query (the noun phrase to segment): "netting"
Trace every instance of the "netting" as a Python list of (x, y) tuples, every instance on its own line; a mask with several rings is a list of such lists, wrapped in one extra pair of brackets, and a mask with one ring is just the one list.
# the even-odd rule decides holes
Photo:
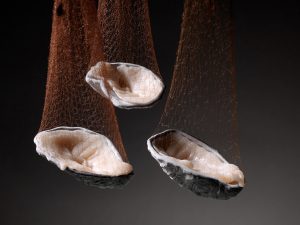
[(113, 0), (99, 0), (98, 7), (98, 18), (101, 31), (103, 38), (103, 47), (105, 60), (109, 62), (123, 62), (137, 64), (146, 67), (159, 76), (160, 74), (155, 54), (151, 30), (148, 5), (148, 0), (137, 0), (133, 1), (127, 0), (121, 0), (117, 1)]
[(159, 71), (154, 50), (150, 24), (148, 5), (148, 0), (142, 0), (133, 1), (123, 0), (117, 1), (109, 0), (100, 0), (98, 3), (98, 23), (94, 47), (91, 62), (91, 68), (86, 77), (87, 83), (98, 93), (112, 102), (114, 106), (121, 108), (142, 108), (152, 106), (160, 97), (163, 91), (164, 87)]
[(104, 135), (110, 139), (119, 151), (123, 159), (127, 162), (127, 157), (122, 142), (113, 106), (110, 102), (93, 91), (85, 81), (85, 76), (89, 68), (92, 45), (94, 41), (94, 33), (97, 22), (96, 3), (94, 0), (55, 0), (54, 3), (52, 29), (50, 49), (46, 95), (40, 131), (48, 130), (53, 128), (62, 126), (86, 128), (90, 130)]
[(231, 163), (239, 165), (240, 159), (238, 142), (237, 123), (236, 77), (234, 64), (233, 45), (233, 35), (231, 12), (231, 0), (204, 0), (200, 1), (186, 0), (184, 7), (183, 19), (181, 27), (181, 33), (176, 62), (171, 87), (165, 108), (158, 127), (156, 133), (169, 129), (176, 129), (184, 132), (202, 141), (215, 149), (217, 149), (221, 155)]

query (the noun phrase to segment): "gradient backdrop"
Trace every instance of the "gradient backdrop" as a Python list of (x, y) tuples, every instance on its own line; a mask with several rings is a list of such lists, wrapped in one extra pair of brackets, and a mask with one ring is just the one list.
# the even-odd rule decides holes
[[(134, 166), (135, 176), (124, 190), (101, 190), (83, 185), (36, 154), (33, 138), (38, 129), (42, 113), (47, 69), (47, 63), (51, 24), (52, 0), (41, 1), (6, 1), (8, 5), (1, 8), (1, 52), (3, 56), (1, 60), (1, 138), (0, 172), (1, 176), (0, 209), (0, 225), (48, 225), (70, 224), (99, 225), (118, 224), (141, 225), (166, 224), (203, 224), (258, 225), (262, 224), (283, 225), (300, 225), (300, 120), (300, 90), (300, 10), (299, 1), (260, 1), (256, 0), (234, 1), (234, 11), (236, 31), (236, 52), (238, 83), (240, 141), (241, 153), (247, 180), (247, 187), (236, 198), (226, 201), (220, 201), (198, 197), (188, 190), (182, 189), (165, 175), (146, 149), (146, 139), (151, 135), (157, 124), (166, 98), (152, 109), (127, 111), (117, 110), (124, 142), (131, 162)], [(182, 8), (182, 0), (150, 0), (151, 19), (156, 51), (161, 71), (168, 88), (170, 83), (176, 52)]]

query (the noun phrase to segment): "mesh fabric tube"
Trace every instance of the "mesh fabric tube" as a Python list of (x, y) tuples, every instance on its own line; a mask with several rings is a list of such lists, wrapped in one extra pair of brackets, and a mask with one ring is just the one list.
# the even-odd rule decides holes
[(112, 0), (100, 0), (98, 3), (98, 22), (97, 33), (98, 37), (95, 44), (95, 49), (92, 60), (91, 69), (87, 75), (86, 80), (94, 90), (111, 101), (116, 107), (123, 108), (142, 108), (152, 106), (161, 96), (164, 88), (156, 59), (151, 32), (148, 4), (148, 0), (138, 0), (134, 1), (122, 0), (118, 1)]
[(110, 62), (123, 62), (137, 64), (145, 67), (153, 71), (156, 75), (160, 75), (158, 64), (156, 59), (153, 41), (152, 37), (150, 21), (148, 5), (148, 0), (137, 0), (133, 1), (125, 0), (121, 0), (117, 1), (113, 0), (99, 0), (98, 7), (98, 18), (101, 31), (103, 38), (103, 47), (105, 59)]
[[(59, 127), (80, 127), (105, 136), (114, 144), (123, 160), (128, 161), (126, 153), (123, 146), (113, 106), (110, 102), (93, 91), (84, 80), (85, 75), (89, 68), (92, 47), (94, 40), (95, 28), (97, 23), (96, 2), (93, 0), (54, 0), (52, 28), (50, 48), (46, 94), (42, 119), (39, 132)], [(93, 179), (92, 183), (97, 181), (100, 186), (102, 181), (90, 175), (85, 177), (82, 173), (80, 179), (86, 179), (85, 182), (89, 184), (89, 180)], [(68, 171), (73, 173), (75, 171)]]
[[(234, 58), (233, 33), (231, 11), (231, 0), (186, 0), (184, 5), (183, 20), (182, 18), (180, 41), (177, 52), (177, 57), (171, 87), (165, 108), (159, 124), (156, 130), (155, 134), (168, 130), (177, 130), (197, 139), (216, 150), (231, 164), (240, 165), (240, 156), (238, 143), (237, 118), (236, 77), (234, 63)], [(201, 195), (219, 198), (227, 198), (237, 193), (228, 193), (218, 195), (217, 192), (222, 192), (221, 186), (218, 182), (212, 185), (210, 182), (185, 184), (186, 180), (177, 180), (177, 182), (186, 187)], [(200, 185), (208, 187), (202, 191)]]

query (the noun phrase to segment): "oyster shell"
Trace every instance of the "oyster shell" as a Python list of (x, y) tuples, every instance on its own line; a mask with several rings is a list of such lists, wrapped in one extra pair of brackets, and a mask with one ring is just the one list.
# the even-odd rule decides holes
[(193, 192), (198, 195), (220, 199), (227, 199), (236, 195), (241, 191), (245, 184), (243, 172), (235, 165), (227, 162), (217, 151), (195, 138), (185, 133), (178, 130), (167, 130), (150, 137), (147, 142), (148, 149), (152, 155), (159, 163), (163, 170), (167, 174), (180, 185), (191, 190)]
[(108, 188), (119, 187), (125, 185), (133, 173), (133, 167), (128, 163), (123, 161), (118, 151), (110, 140), (105, 136), (81, 127), (59, 127), (52, 129), (40, 132), (35, 136), (34, 141), (37, 153), (45, 157), (50, 161), (57, 165), (60, 169), (70, 173), (80, 180), (84, 181), (84, 183), (102, 188)]
[(121, 108), (138, 108), (149, 107), (159, 99), (164, 89), (164, 84), (160, 78), (150, 70), (142, 66), (134, 64), (118, 62), (114, 63), (110, 63), (101, 61), (90, 69), (86, 76), (86, 82), (96, 91), (104, 97), (110, 100), (114, 106)]

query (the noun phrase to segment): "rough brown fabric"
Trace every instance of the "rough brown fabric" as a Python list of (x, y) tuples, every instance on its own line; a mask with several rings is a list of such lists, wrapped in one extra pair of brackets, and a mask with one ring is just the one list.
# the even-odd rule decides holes
[(155, 54), (151, 30), (148, 5), (148, 0), (99, 0), (98, 7), (98, 19), (101, 32), (103, 36), (103, 40), (104, 60), (110, 62), (123, 62), (137, 64), (145, 67), (149, 69), (154, 73), (160, 77), (160, 74)]
[(231, 9), (231, 0), (203, 0), (199, 1), (189, 0), (185, 0), (183, 19), (181, 27), (181, 33), (176, 62), (170, 91), (163, 115), (162, 116), (158, 130), (173, 129), (177, 129), (187, 133), (206, 143), (220, 152), (230, 163), (239, 164), (240, 160), (239, 153), (237, 127), (236, 77), (233, 56), (233, 43)]
[(124, 161), (128, 160), (122, 142), (114, 109), (110, 102), (93, 91), (85, 81), (85, 76), (89, 68), (90, 57), (92, 44), (94, 40), (94, 32), (97, 21), (96, 16), (96, 0), (54, 0), (52, 32), (51, 37), (50, 51), (46, 95), (43, 115), (41, 124), (40, 131), (51, 129), (59, 126), (82, 127), (104, 135), (110, 139), (115, 145), (119, 151)]

